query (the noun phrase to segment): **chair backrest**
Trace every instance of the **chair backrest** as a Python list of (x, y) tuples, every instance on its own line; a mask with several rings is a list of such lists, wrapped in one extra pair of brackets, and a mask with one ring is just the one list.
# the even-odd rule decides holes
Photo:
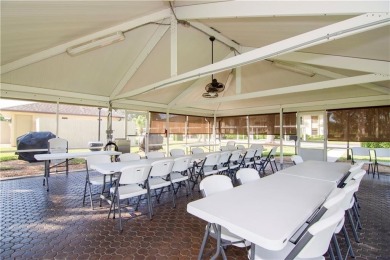
[[(351, 151), (352, 163), (356, 162), (357, 160), (364, 161), (371, 161), (371, 157), (370, 150), (369, 148), (361, 147), (354, 147), (350, 149), (352, 150)], [(356, 156), (361, 156), (368, 157), (368, 159), (357, 159)]]
[(303, 163), (303, 160), (301, 156), (299, 155), (294, 155), (290, 157), (292, 158), (291, 159), (295, 166), (296, 165), (300, 163)]
[(361, 171), (357, 171), (353, 173), (352, 180), (354, 180), (358, 183), (358, 187), (355, 192), (357, 192), (361, 182), (366, 173), (366, 171), (364, 170), (359, 170)]
[(221, 165), (226, 165), (229, 161), (230, 155), (231, 157), (231, 152), (229, 151), (223, 151), (225, 152), (221, 152), (220, 155), (219, 161), (218, 164)]
[(191, 156), (182, 156), (184, 157), (179, 157), (174, 159), (174, 163), (172, 168), (172, 172), (182, 172), (187, 171), (191, 164)]
[(390, 148), (375, 148), (374, 150), (375, 158), (375, 162), (377, 162), (378, 158), (379, 158), (383, 157), (388, 158), (390, 157)]
[(67, 153), (68, 151), (68, 142), (66, 139), (58, 138), (53, 138), (48, 140), (49, 148), (49, 153)]
[(354, 193), (358, 190), (360, 182), (359, 184), (359, 182), (355, 180), (351, 180), (343, 188), (345, 192), (345, 197), (341, 205), (341, 208), (345, 210), (349, 209), (351, 206), (351, 201), (353, 198)]
[(142, 157), (138, 154), (136, 153), (122, 153), (124, 154), (120, 154), (118, 158), (119, 158), (119, 161), (124, 162), (140, 160), (141, 158)]
[(256, 151), (257, 150), (253, 149), (250, 148), (246, 150), (244, 157), (246, 159), (253, 159), (255, 155)]
[(185, 151), (182, 149), (174, 148), (176, 149), (171, 149), (170, 151), (170, 155), (174, 157), (183, 156), (185, 155)]
[(250, 148), (255, 149), (259, 149), (259, 148), (263, 149), (263, 145), (261, 144), (251, 144)]
[(211, 166), (218, 165), (219, 160), (220, 156), (220, 153), (211, 153), (213, 154), (208, 154), (205, 158), (203, 162), (203, 166)]
[(151, 166), (146, 164), (141, 164), (139, 165), (135, 165), (127, 166), (121, 169), (121, 175), (119, 180), (119, 184), (133, 184), (144, 183), (148, 177), (150, 170)]
[(202, 148), (196, 147), (194, 148), (192, 148), (192, 154), (199, 154), (204, 153), (204, 150)]
[(163, 152), (155, 151), (150, 152), (146, 153), (146, 158), (148, 159), (159, 158), (163, 158), (165, 157), (165, 153)]
[(242, 168), (237, 171), (236, 176), (241, 185), (250, 182), (260, 179), (260, 178), (259, 174), (257, 170), (252, 168)]
[(199, 185), (200, 190), (201, 190), (204, 197), (212, 195), (219, 192), (231, 189), (233, 186), (230, 178), (224, 175), (213, 175), (208, 177), (207, 177), (202, 180)]
[(349, 170), (350, 173), (351, 171), (351, 173), (362, 168), (364, 164), (364, 162), (358, 162), (360, 163), (356, 163), (352, 165), (351, 166)]
[(238, 161), (241, 155), (241, 151), (239, 150), (235, 150), (234, 152), (233, 150), (230, 158), (230, 162), (234, 162)]
[(87, 171), (88, 170), (92, 169), (89, 167), (93, 164), (111, 163), (111, 156), (109, 155), (91, 155), (87, 157), (86, 158)]
[(274, 146), (274, 148), (273, 146), (270, 152), (270, 155), (273, 156), (275, 155), (278, 148), (278, 146)]
[(235, 141), (228, 141), (226, 145), (229, 146), (235, 146)]
[(237, 145), (236, 149), (237, 147), (237, 150), (245, 150), (246, 149), (244, 145)]
[(296, 247), (300, 248), (300, 242), (304, 243), (303, 247), (300, 251), (297, 256), (300, 258), (315, 258), (323, 256), (328, 250), (331, 239), (338, 224), (344, 217), (344, 210), (339, 209), (331, 215), (326, 217), (321, 218), (318, 222), (314, 223), (308, 230), (308, 233), (312, 236), (308, 242), (303, 239), (299, 241)]
[(162, 159), (164, 160), (159, 160), (152, 163), (151, 166), (153, 168), (151, 168), (149, 176), (152, 177), (158, 177), (165, 176), (171, 173), (174, 162), (174, 160), (172, 159)]
[(229, 147), (227, 146), (220, 146), (220, 150), (223, 151), (228, 151), (229, 149)]
[(344, 189), (340, 188), (337, 188), (333, 190), (326, 200), (322, 206), (323, 207), (327, 210), (323, 216), (324, 217), (326, 217), (332, 214), (336, 211), (341, 208), (341, 204), (342, 204), (344, 200), (346, 195), (346, 191)]

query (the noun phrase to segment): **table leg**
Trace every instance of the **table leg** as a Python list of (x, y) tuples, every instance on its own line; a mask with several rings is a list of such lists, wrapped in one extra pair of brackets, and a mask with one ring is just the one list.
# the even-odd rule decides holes
[(217, 241), (217, 250), (215, 254), (211, 257), (211, 260), (213, 260), (217, 259), (217, 258), (221, 252), (221, 226), (217, 224), (213, 224), (214, 227), (216, 227), (215, 229)]
[(104, 193), (106, 184), (106, 176), (104, 173), (103, 178), (103, 185), (101, 193), (99, 200), (99, 206), (102, 207), (102, 198), (104, 197)]
[(43, 185), (44, 187), (46, 182), (47, 187), (47, 191), (49, 191), (49, 184), (48, 180), (50, 172), (50, 162), (49, 160), (45, 160), (44, 172), (44, 176)]
[(254, 260), (255, 258), (255, 244), (253, 243), (251, 243), (251, 251), (250, 260)]

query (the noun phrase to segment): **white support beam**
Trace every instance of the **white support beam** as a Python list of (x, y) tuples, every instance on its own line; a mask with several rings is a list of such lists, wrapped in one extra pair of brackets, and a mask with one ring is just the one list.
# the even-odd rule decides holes
[(132, 65), (118, 84), (112, 93), (110, 97), (111, 98), (115, 97), (116, 95), (120, 93), (127, 83), (139, 68), (152, 51), (157, 44), (165, 34), (169, 27), (165, 25), (159, 25), (152, 36), (147, 43), (143, 50), (141, 51)]
[(241, 67), (237, 67), (239, 68), (236, 68), (235, 72), (236, 80), (236, 94), (241, 94), (242, 90), (242, 72), (241, 74), (242, 70)]
[(57, 101), (61, 102), (61, 99), (66, 98), (72, 98), (80, 100), (92, 100), (100, 102), (109, 102), (109, 97), (88, 94), (64, 91), (49, 89), (32, 87), (28, 86), (10, 84), (6, 83), (1, 83), (0, 86), (1, 92), (5, 94), (9, 91), (9, 92), (24, 93), (32, 95), (44, 95), (56, 97)]
[(220, 61), (210, 65), (158, 82), (140, 88), (115, 97), (115, 99), (122, 99), (148, 92), (152, 90), (165, 88), (215, 73), (242, 66), (291, 52), (336, 39), (345, 37), (357, 33), (370, 30), (390, 24), (390, 15), (387, 13), (379, 14), (366, 14), (314, 30), (288, 39), (277, 42), (261, 48), (256, 49), (228, 59)]
[[(336, 79), (344, 78), (347, 76), (342, 74), (337, 73), (324, 69), (304, 64), (299, 64), (299, 67), (310, 70), (311, 71), (316, 74), (318, 74), (329, 78)], [(361, 84), (357, 84), (360, 86), (365, 88), (370, 89), (379, 93), (386, 94), (390, 94), (390, 89), (384, 86), (381, 86), (370, 83), (365, 83)]]
[(390, 74), (390, 62), (386, 61), (373, 60), (357, 58), (318, 54), (298, 52), (293, 52), (278, 56), (273, 58), (273, 60), (278, 60), (290, 62), (296, 62), (308, 64), (313, 65), (326, 66), (336, 68), (352, 70), (367, 72), (371, 73)]
[(332, 1), (331, 3), (328, 1), (280, 1), (258, 0), (256, 1), (226, 1), (175, 7), (175, 11), (178, 18), (183, 20), (202, 19), (233, 18), (256, 17), (298, 16), (313, 16), (336, 15), (357, 15), (369, 12), (375, 13), (380, 12), (389, 12), (389, 1)]
[(278, 95), (288, 94), (308, 91), (312, 91), (326, 89), (334, 88), (365, 83), (383, 81), (390, 80), (390, 75), (372, 74), (366, 75), (351, 77), (340, 79), (336, 79), (325, 81), (292, 86), (273, 89), (242, 94), (233, 96), (218, 98), (218, 100), (203, 100), (194, 104), (203, 104), (219, 102), (228, 102), (249, 99), (257, 98), (261, 98)]
[(159, 21), (166, 18), (170, 17), (170, 9), (166, 9), (131, 21), (129, 21), (124, 23), (92, 34), (87, 35), (77, 39), (54, 47), (31, 55), (9, 63), (4, 65), (0, 67), (1, 74), (3, 74), (23, 67), (43, 60), (65, 52), (67, 48), (108, 35), (108, 34), (120, 31), (124, 32), (148, 23), (153, 22)]
[(210, 36), (214, 36), (216, 39), (217, 40), (230, 47), (236, 50), (241, 53), (242, 51), (242, 49), (240, 45), (221, 34), (200, 22), (191, 21), (190, 24), (193, 27), (209, 35)]

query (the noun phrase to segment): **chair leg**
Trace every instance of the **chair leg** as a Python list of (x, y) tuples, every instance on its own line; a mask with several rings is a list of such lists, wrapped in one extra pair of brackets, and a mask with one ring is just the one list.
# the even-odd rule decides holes
[(357, 233), (354, 223), (351, 212), (350, 213), (350, 209), (349, 209), (346, 211), (347, 213), (350, 224), (352, 228), (353, 234), (356, 242), (359, 243), (360, 243), (360, 240)]
[(91, 185), (88, 181), (89, 192), (90, 202), (92, 210), (94, 210), (93, 202), (92, 195), (92, 190)]
[(88, 177), (86, 177), (85, 185), (84, 189), (83, 200), (83, 207), (85, 204), (86, 191), (87, 189)]
[(173, 207), (176, 208), (176, 201), (175, 196), (176, 198), (174, 190), (173, 183), (171, 183), (171, 187), (172, 187), (171, 191), (173, 199)]
[(328, 252), (329, 256), (331, 259), (331, 260), (335, 260), (335, 257), (332, 246), (332, 243), (330, 243), (328, 248)]
[(111, 201), (109, 213), (108, 216), (108, 220), (112, 211), (112, 207), (114, 206), (114, 212), (115, 210), (115, 202), (116, 196), (112, 194), (111, 195)]
[(355, 257), (353, 250), (352, 245), (350, 241), (348, 233), (345, 227), (345, 224), (344, 224), (342, 229), (346, 243), (348, 248), (347, 251), (352, 258), (356, 258)]
[(121, 216), (121, 211), (120, 202), (120, 198), (118, 194), (117, 197), (117, 203), (119, 214), (119, 225), (120, 231), (123, 231)]
[(362, 208), (361, 207), (360, 204), (358, 200), (358, 198), (355, 192), (354, 194), (355, 204), (356, 204), (358, 209)]
[(334, 233), (332, 236), (332, 241), (335, 247), (338, 259), (343, 259), (342, 256), (339, 245), (337, 239), (336, 235)]
[(362, 225), (361, 224), (359, 215), (355, 206), (355, 204), (352, 208), (352, 211), (354, 216), (356, 220), (355, 225), (358, 227), (356, 228), (362, 229)]

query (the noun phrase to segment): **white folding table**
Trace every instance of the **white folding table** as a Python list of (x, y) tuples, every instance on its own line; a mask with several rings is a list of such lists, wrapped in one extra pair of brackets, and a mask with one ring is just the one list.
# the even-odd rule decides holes
[(60, 159), (67, 160), (77, 158), (87, 158), (88, 156), (95, 155), (117, 155), (121, 154), (120, 152), (112, 151), (92, 151), (90, 152), (66, 153), (41, 154), (38, 154), (34, 155), (34, 156), (37, 161), (44, 161), (45, 163), (44, 176), (43, 184), (44, 186), (46, 182), (47, 184), (47, 191), (49, 191), (49, 184), (48, 179), (50, 176), (50, 161), (53, 160)]
[(243, 185), (191, 202), (187, 206), (187, 211), (191, 214), (200, 218), (210, 223), (214, 223), (224, 227), (233, 233), (253, 243), (270, 250), (279, 250), (283, 248), (294, 234), (305, 222), (322, 204), (330, 193), (337, 185), (333, 182), (325, 181), (307, 178), (301, 178), (296, 176), (284, 174), (275, 174), (244, 185)]
[(292, 175), (299, 177), (315, 179), (319, 180), (330, 181), (338, 184), (348, 172), (350, 168), (350, 164), (346, 163), (342, 163), (319, 161), (304, 161), (304, 162), (285, 169), (277, 172), (276, 174)]

